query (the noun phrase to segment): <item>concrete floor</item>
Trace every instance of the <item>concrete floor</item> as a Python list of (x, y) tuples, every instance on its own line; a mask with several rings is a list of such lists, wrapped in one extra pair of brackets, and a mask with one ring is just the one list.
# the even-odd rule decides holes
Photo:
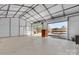
[(74, 42), (66, 40), (53, 38), (51, 37), (46, 38), (36, 37), (23, 36), (21, 37), (16, 37), (4, 38), (0, 38), (0, 54), (3, 55), (72, 55), (79, 54), (78, 50), (79, 52), (79, 45), (76, 45)]

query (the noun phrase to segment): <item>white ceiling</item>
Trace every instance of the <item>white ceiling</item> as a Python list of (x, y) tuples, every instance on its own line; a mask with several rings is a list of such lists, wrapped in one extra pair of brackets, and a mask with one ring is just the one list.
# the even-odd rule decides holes
[(32, 22), (36, 22), (40, 20), (45, 20), (49, 19), (53, 17), (63, 16), (69, 14), (77, 12), (79, 12), (79, 5), (77, 4), (62, 4), (64, 5), (60, 4), (0, 4), (0, 17), (13, 17), (11, 18), (15, 17), (19, 17), (29, 21), (32, 23)]

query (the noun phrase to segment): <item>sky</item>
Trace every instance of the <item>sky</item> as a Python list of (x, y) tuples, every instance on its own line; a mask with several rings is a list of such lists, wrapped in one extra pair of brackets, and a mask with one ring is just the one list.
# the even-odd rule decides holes
[(66, 26), (67, 28), (67, 22), (65, 20), (65, 22), (53, 23), (52, 23), (48, 25), (50, 29), (51, 28), (61, 28), (62, 26)]

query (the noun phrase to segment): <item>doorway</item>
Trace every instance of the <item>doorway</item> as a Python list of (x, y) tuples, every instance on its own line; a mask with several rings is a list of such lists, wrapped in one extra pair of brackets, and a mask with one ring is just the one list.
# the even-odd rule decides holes
[(68, 21), (61, 21), (59, 22), (49, 23), (48, 26), (48, 32), (49, 30), (48, 35), (56, 38), (58, 38), (67, 39), (68, 37)]

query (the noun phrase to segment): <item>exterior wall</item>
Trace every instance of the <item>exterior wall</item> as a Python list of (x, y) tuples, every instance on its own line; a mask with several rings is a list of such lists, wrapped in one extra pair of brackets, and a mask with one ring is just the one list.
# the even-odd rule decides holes
[(0, 18), (0, 37), (4, 37), (15, 36), (19, 36), (19, 18)]
[(11, 36), (19, 36), (19, 19), (17, 18), (11, 18)]
[(31, 23), (27, 22), (27, 24), (26, 31), (27, 29), (26, 35), (28, 35), (28, 36), (32, 34), (31, 31), (32, 33)]
[(21, 19), (20, 20), (20, 35), (24, 35), (25, 24), (25, 20)]
[[(67, 17), (62, 17), (58, 18), (52, 19), (48, 21), (48, 24), (61, 22), (67, 21)], [(67, 38), (68, 40), (68, 38), (67, 34), (57, 34), (56, 36), (62, 37), (63, 38)], [(53, 35), (55, 35), (54, 33)], [(48, 28), (49, 28), (49, 27), (48, 26)], [(50, 33), (49, 34), (50, 36)]]
[(6, 18), (0, 18), (0, 37), (5, 37), (9, 36), (9, 18), (4, 19)]
[[(19, 36), (19, 18), (11, 18), (11, 29), (10, 28), (10, 18), (0, 18), (0, 37), (7, 37), (11, 35), (12, 36)], [(76, 35), (79, 35), (79, 25), (78, 27), (79, 21), (79, 16), (75, 16), (73, 17), (69, 17), (69, 39), (70, 39)], [(31, 24), (28, 22), (22, 19), (20, 19), (20, 35), (31, 35)], [(66, 21), (67, 20), (67, 16), (66, 18), (63, 17), (54, 19), (48, 21), (48, 23), (58, 22), (62, 21)], [(11, 30), (11, 34), (10, 35), (10, 30)]]
[[(68, 23), (69, 27), (68, 26), (69, 30), (68, 33), (69, 31), (69, 39), (72, 40), (72, 37), (75, 37), (75, 35), (79, 35), (79, 25), (78, 27), (79, 23), (79, 16), (72, 16), (74, 17), (69, 17), (69, 25)], [(62, 17), (62, 18), (53, 19), (47, 22), (49, 23), (58, 22), (67, 20), (67, 17), (65, 18)]]
[[(13, 36), (17, 36), (21, 35), (19, 36), (23, 35), (27, 35), (27, 33), (29, 30), (31, 35), (31, 24), (26, 21), (22, 19), (16, 18), (0, 18), (0, 37), (8, 37)], [(19, 22), (20, 20), (20, 24)]]
[(69, 39), (73, 39), (71, 38), (75, 36), (75, 35), (79, 35), (79, 25), (78, 27), (79, 23), (79, 16), (74, 16), (76, 17), (70, 17), (69, 20)]
[(48, 20), (48, 23), (52, 23), (64, 21), (67, 21), (67, 17), (61, 17), (59, 18)]

